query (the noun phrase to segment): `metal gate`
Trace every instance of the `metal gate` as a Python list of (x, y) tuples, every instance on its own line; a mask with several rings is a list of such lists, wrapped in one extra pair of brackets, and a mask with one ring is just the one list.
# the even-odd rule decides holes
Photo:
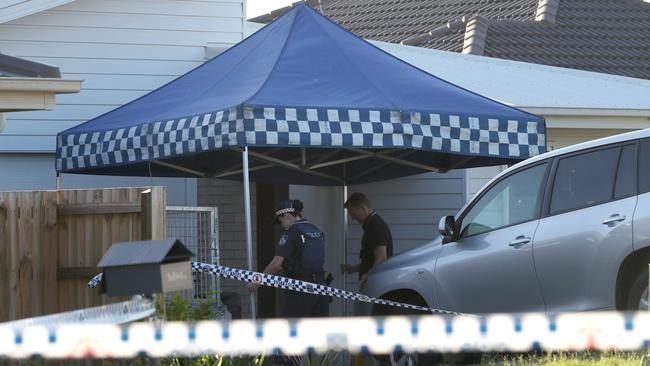
[[(218, 215), (218, 209), (214, 207), (191, 207), (170, 206), (166, 207), (166, 232), (167, 238), (179, 238), (185, 246), (195, 253), (194, 261), (219, 265)], [(216, 300), (220, 303), (220, 281), (218, 276), (202, 273), (193, 273), (194, 288), (184, 295), (194, 299), (205, 299), (212, 296), (216, 296)]]

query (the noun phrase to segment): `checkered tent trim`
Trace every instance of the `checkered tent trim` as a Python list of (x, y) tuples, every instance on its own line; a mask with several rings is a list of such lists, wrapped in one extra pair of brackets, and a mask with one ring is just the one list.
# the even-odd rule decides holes
[(151, 160), (157, 160), (239, 146), (318, 147), (391, 148), (405, 148), (479, 156), (523, 159), (546, 152), (545, 122), (512, 120), (439, 113), (352, 109), (249, 107), (240, 106), (228, 109), (166, 121), (155, 121), (134, 126), (97, 131), (63, 132), (57, 138), (57, 171), (72, 171), (135, 163)]
[[(324, 296), (331, 296), (349, 300), (358, 301), (404, 308), (437, 314), (459, 315), (460, 313), (444, 310), (430, 308), (388, 300), (371, 297), (365, 295), (338, 289), (324, 285), (268, 274), (253, 271), (197, 262), (191, 262), (192, 271), (197, 272), (208, 273), (223, 277), (250, 283), (256, 283), (265, 286), (273, 287)], [(88, 287), (94, 288), (100, 284), (102, 280), (102, 274), (100, 273), (91, 279), (88, 283)]]

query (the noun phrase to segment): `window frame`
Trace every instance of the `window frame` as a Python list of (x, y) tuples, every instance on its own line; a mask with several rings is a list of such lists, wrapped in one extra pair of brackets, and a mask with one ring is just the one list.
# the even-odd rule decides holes
[[(640, 147), (638, 141), (632, 141), (629, 143), (623, 143), (620, 147), (619, 159), (617, 165), (616, 173), (613, 190), (612, 196), (614, 201), (625, 199), (630, 197), (637, 196), (639, 192), (640, 168), (639, 162), (640, 158)], [(623, 157), (623, 150), (628, 146), (634, 146), (635, 150), (633, 156), (634, 157), (633, 166), (635, 171), (634, 188), (631, 194), (616, 197), (616, 185), (622, 157)]]
[[(549, 174), (545, 196), (544, 206), (542, 210), (541, 218), (550, 217), (605, 204), (624, 199), (638, 195), (638, 191), (640, 175), (638, 170), (640, 150), (638, 144), (638, 139), (635, 139), (626, 141), (614, 143), (576, 151), (554, 157), (550, 174)], [(558, 168), (560, 160), (576, 156), (597, 152), (603, 150), (613, 149), (618, 147), (618, 158), (616, 164), (616, 168), (610, 199), (605, 201), (599, 202), (594, 204), (586, 205), (552, 213), (550, 213), (550, 206)], [(615, 198), (616, 181), (618, 174), (618, 170), (623, 149), (626, 145), (636, 145), (637, 182), (634, 194), (625, 197)]]
[[(454, 239), (449, 243), (480, 235), (532, 221), (540, 219), (545, 200), (546, 188), (548, 184), (548, 178), (551, 168), (553, 157), (523, 166), (505, 175), (491, 184), (482, 191), (480, 195), (473, 200), (471, 206), (469, 206), (464, 210), (456, 221), (454, 227)], [(462, 223), (466, 216), (486, 194), (492, 190), (495, 186), (514, 175), (523, 171), (540, 166), (541, 165), (546, 165), (542, 177), (538, 195), (539, 195), (541, 204), (537, 211), (535, 217), (529, 220), (522, 221), (503, 226), (487, 231), (466, 236), (461, 237), (461, 230)]]
[(636, 195), (645, 194), (650, 192), (650, 189), (646, 191), (642, 192), (641, 191), (640, 186), (641, 188), (641, 144), (646, 143), (650, 144), (650, 138), (645, 138), (637, 140), (637, 174)]

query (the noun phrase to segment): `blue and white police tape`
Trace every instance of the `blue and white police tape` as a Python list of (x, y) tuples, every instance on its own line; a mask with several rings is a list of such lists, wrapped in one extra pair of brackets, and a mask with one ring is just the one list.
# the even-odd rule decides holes
[[(280, 276), (210, 264), (195, 262), (191, 262), (191, 268), (195, 272), (209, 273), (223, 277), (261, 285), (296, 291), (306, 293), (325, 296), (331, 296), (351, 300), (398, 307), (435, 314), (459, 315), (460, 313), (450, 311), (431, 308), (371, 297), (364, 295), (327, 286)], [(92, 288), (96, 287), (102, 280), (102, 274), (98, 274), (89, 281), (88, 286)]]
[(0, 358), (22, 359), (37, 355), (47, 358), (131, 358), (145, 353), (151, 357), (214, 355), (228, 356), (246, 354), (255, 355), (281, 352), (288, 355), (304, 354), (310, 351), (321, 353), (344, 350), (354, 353), (367, 352), (376, 354), (400, 350), (409, 353), (434, 351), (446, 353), (467, 352), (524, 352), (534, 350), (557, 351), (608, 350), (633, 351), (641, 350), (650, 346), (650, 314), (643, 312), (631, 314), (613, 312), (599, 313), (590, 312), (548, 316), (544, 314), (502, 314), (480, 317), (467, 315), (451, 316), (429, 315), (414, 317), (399, 316), (382, 318), (372, 318), (272, 319), (264, 321), (238, 320), (229, 322), (219, 321), (207, 321), (195, 323), (170, 322), (157, 325), (139, 321), (126, 326), (104, 325), (75, 325), (65, 324), (52, 329), (42, 326), (29, 326), (19, 331), (0, 324)]
[(48, 327), (55, 327), (62, 324), (123, 324), (146, 318), (152, 316), (155, 312), (155, 306), (152, 300), (138, 297), (133, 300), (78, 310), (36, 317), (28, 318), (4, 323), (0, 323), (0, 327), (10, 328), (19, 331), (25, 328), (32, 326), (40, 325)]

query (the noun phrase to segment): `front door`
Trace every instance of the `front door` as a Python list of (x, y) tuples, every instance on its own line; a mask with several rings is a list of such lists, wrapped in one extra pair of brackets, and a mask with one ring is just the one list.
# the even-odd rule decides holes
[(539, 221), (548, 163), (544, 162), (534, 166), (524, 168), (502, 178), (485, 191), (459, 218), (457, 241), (444, 244), (436, 266), (435, 277), (438, 300), (440, 308), (469, 313), (513, 312), (530, 311), (544, 311), (545, 308), (536, 278), (532, 253), (532, 246)]

